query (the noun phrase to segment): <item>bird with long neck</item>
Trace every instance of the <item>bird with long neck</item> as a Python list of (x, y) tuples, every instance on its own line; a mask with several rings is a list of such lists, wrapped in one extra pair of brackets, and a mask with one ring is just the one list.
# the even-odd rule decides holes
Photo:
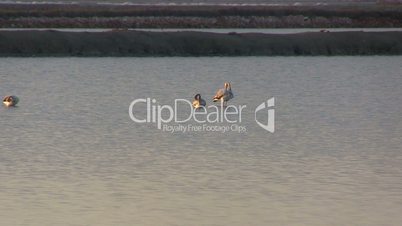
[(231, 88), (231, 84), (229, 82), (225, 82), (224, 84), (224, 88), (218, 90), (213, 98), (214, 103), (215, 102), (220, 100), (222, 105), (222, 106), (226, 106), (227, 102), (231, 99), (234, 98), (234, 95)]

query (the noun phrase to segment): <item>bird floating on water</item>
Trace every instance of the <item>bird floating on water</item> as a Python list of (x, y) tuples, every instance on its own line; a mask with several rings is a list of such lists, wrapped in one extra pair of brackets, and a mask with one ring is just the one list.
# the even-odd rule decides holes
[(223, 106), (225, 106), (230, 99), (234, 98), (234, 95), (231, 89), (231, 84), (227, 82), (224, 83), (224, 88), (218, 90), (213, 98), (214, 103), (215, 102), (219, 100), (220, 100)]
[(17, 105), (16, 104), (19, 102), (19, 98), (16, 96), (11, 95), (13, 96), (8, 96), (4, 97), (3, 102), (4, 105), (8, 107), (12, 107)]
[(205, 107), (206, 103), (207, 102), (203, 99), (202, 99), (200, 94), (196, 94), (192, 103), (193, 107), (196, 109), (203, 107)]

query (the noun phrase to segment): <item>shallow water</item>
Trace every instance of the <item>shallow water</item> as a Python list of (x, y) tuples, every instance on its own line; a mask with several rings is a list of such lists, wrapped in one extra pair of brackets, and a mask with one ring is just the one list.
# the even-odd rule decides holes
[[(145, 58), (0, 58), (0, 92), (2, 96), (13, 94), (21, 98), (17, 108), (0, 107), (0, 218), (3, 225), (319, 225), (399, 225), (402, 221), (402, 74), (401, 57), (317, 57)], [(161, 104), (171, 104), (175, 98), (191, 99), (199, 91), (210, 105), (215, 90), (222, 86), (224, 81), (231, 81), (235, 97), (230, 103), (236, 105), (247, 105), (241, 125), (247, 128), (247, 133), (227, 132), (211, 132), (169, 133), (157, 129), (155, 124), (141, 124), (131, 121), (128, 112), (130, 102), (137, 98), (154, 98)], [(271, 133), (259, 127), (254, 120), (254, 108), (271, 97), (275, 97), (275, 133)]]

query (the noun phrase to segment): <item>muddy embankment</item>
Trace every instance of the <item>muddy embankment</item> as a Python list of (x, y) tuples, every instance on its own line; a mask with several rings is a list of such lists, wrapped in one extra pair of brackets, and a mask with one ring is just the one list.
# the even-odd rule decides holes
[(376, 4), (372, 5), (360, 4), (336, 5), (303, 5), (299, 6), (291, 5), (274, 6), (266, 5), (138, 5), (80, 4), (23, 4), (5, 3), (0, 5), (0, 28), (7, 28), (331, 28), (388, 27), (402, 27), (402, 4)]

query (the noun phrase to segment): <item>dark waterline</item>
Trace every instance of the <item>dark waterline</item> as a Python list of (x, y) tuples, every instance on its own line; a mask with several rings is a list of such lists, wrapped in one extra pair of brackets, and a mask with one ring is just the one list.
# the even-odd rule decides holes
[(238, 33), (234, 32), (224, 34), (218, 33), (183, 31), (175, 32), (159, 32), (118, 30), (107, 32), (71, 32), (49, 31), (0, 31), (0, 56), (126, 56), (316, 56), (323, 55), (327, 56), (340, 55), (402, 55), (402, 32), (359, 32), (355, 31), (349, 32), (312, 32), (289, 34)]

